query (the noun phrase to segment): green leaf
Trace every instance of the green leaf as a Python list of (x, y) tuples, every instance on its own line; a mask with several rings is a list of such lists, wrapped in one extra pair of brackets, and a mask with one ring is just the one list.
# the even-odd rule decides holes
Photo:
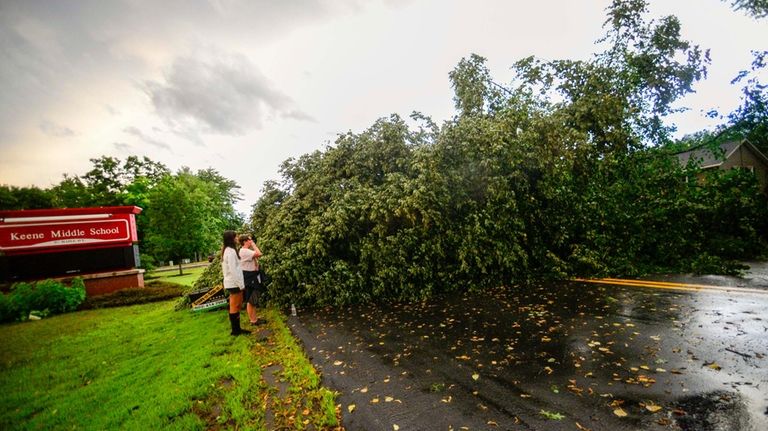
[(557, 421), (564, 419), (566, 416), (562, 414), (556, 412), (552, 412), (545, 410), (541, 409), (543, 410), (540, 410), (539, 414), (545, 417), (546, 419), (551, 420), (559, 420)]

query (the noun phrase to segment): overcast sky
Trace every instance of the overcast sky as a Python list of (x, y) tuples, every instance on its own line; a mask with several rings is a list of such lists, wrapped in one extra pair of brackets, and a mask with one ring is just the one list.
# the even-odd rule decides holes
[[(241, 185), (244, 199), (237, 208), (245, 214), (260, 194), (264, 180), (277, 179), (279, 166), (283, 160), (326, 147), (339, 133), (363, 131), (378, 118), (394, 113), (406, 117), (414, 110), (430, 116), (438, 123), (455, 115), (448, 73), (462, 57), (475, 53), (485, 56), (496, 81), (508, 82), (512, 63), (531, 54), (544, 59), (587, 59), (595, 50), (594, 41), (600, 38), (608, 0), (470, 1), (428, 0), (168, 0), (18, 1), (0, 0), (0, 184), (49, 187), (58, 183), (64, 173), (82, 175), (92, 166), (87, 159), (107, 155), (124, 159), (130, 155), (147, 156), (176, 170), (185, 165), (195, 170), (212, 167)], [(681, 134), (713, 125), (700, 112), (715, 108), (728, 112), (739, 104), (739, 89), (728, 82), (751, 62), (750, 49), (766, 49), (768, 21), (757, 21), (732, 10), (721, 0), (651, 0), (652, 15), (673, 14), (680, 18), (686, 38), (711, 50), (712, 63), (707, 81), (696, 85), (697, 92), (681, 102), (692, 110), (674, 119)]]

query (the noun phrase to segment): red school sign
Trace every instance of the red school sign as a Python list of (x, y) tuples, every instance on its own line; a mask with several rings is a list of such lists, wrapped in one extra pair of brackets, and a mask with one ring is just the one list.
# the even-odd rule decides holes
[(135, 215), (142, 211), (137, 207), (99, 207), (97, 208), (83, 208), (40, 210), (0, 211), (0, 252), (7, 255), (46, 252), (63, 249), (86, 249), (130, 245), (138, 240), (136, 232)]

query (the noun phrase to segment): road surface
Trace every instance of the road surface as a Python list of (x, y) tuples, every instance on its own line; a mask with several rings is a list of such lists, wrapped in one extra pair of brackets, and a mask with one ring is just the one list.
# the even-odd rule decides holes
[[(490, 292), (447, 295), (424, 303), (302, 310), (288, 321), (296, 335), (301, 339), (314, 365), (322, 372), (324, 385), (338, 391), (346, 430), (666, 430), (768, 430), (768, 292), (768, 277), (762, 278), (758, 271), (743, 279), (724, 277), (656, 277), (670, 286), (614, 281), (595, 283), (579, 281), (499, 288)], [(674, 288), (674, 283), (689, 286), (717, 284), (728, 288)]]

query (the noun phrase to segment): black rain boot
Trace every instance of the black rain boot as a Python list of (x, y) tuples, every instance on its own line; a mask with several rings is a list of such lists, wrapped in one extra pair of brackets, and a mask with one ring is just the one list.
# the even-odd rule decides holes
[(235, 336), (240, 334), (239, 329), (239, 313), (229, 313), (229, 319), (231, 326), (231, 331), (230, 335)]
[(250, 331), (248, 330), (242, 329), (240, 325), (240, 313), (236, 313), (235, 316), (236, 323), (236, 327), (238, 332), (238, 334), (250, 334)]

